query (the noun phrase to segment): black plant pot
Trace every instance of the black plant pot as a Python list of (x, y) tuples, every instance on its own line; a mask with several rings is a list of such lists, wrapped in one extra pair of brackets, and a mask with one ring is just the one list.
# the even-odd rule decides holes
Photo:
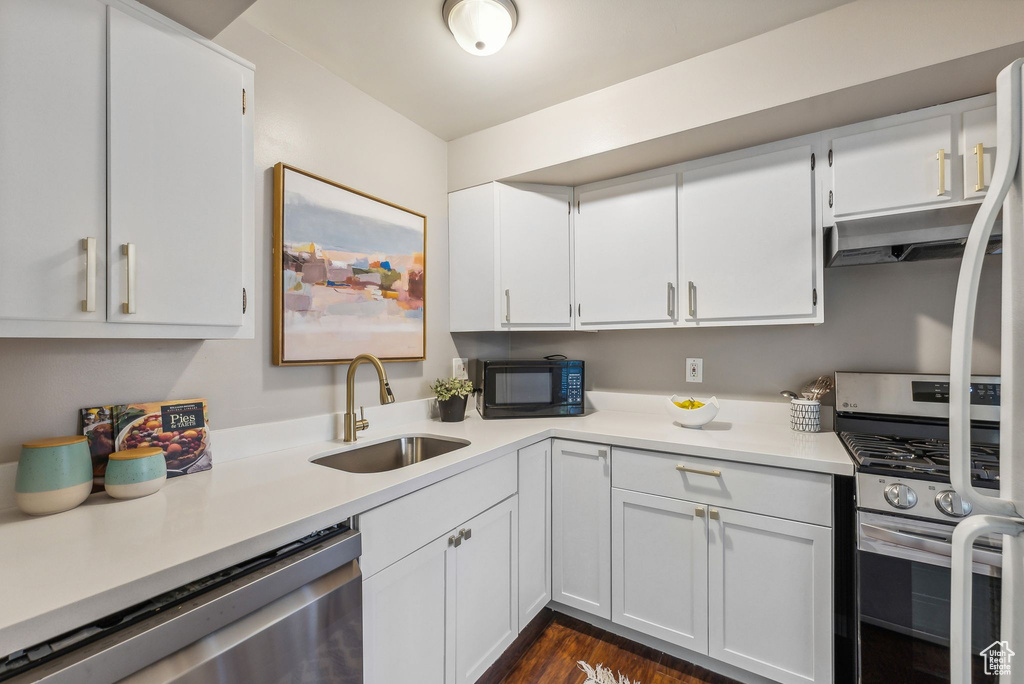
[(460, 422), (464, 420), (467, 402), (467, 395), (460, 397), (455, 397), (445, 400), (438, 400), (440, 416), (442, 422)]

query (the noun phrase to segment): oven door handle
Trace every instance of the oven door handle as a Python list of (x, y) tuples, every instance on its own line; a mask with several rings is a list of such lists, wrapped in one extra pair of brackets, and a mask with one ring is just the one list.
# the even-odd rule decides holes
[[(953, 544), (906, 532), (894, 530), (862, 522), (859, 527), (864, 535), (876, 540), (951, 559), (953, 555)], [(973, 549), (973, 562), (982, 565), (998, 568), (1002, 567), (1002, 557), (1000, 553), (978, 549)]]

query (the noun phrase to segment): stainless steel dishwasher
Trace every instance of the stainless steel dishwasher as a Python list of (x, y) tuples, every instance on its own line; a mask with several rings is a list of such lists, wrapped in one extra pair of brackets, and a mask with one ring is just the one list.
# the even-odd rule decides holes
[(362, 594), (358, 557), (361, 551), (360, 533), (339, 524), (264, 555), (192, 583), (123, 612), (0, 661), (0, 681), (93, 684), (116, 682), (196, 684), (225, 683), (269, 684), (302, 683), (362, 684)]

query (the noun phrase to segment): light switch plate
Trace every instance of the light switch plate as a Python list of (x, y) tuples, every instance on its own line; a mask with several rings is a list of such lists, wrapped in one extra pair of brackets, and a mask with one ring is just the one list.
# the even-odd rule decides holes
[(702, 358), (686, 358), (686, 382), (701, 383), (703, 374), (703, 362)]
[(468, 379), (467, 366), (468, 368), (468, 358), (452, 358), (452, 377), (464, 379)]

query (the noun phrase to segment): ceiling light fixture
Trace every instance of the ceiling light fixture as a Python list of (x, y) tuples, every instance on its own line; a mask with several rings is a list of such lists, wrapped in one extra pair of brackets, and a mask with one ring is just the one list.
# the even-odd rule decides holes
[(517, 22), (517, 10), (512, 0), (445, 0), (442, 11), (444, 19), (459, 45), (472, 55), (483, 56), (494, 54), (502, 48)]

